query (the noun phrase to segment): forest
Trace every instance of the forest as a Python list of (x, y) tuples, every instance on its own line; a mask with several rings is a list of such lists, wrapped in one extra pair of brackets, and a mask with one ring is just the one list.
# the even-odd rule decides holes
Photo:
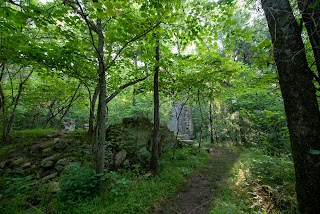
[(288, 213), (319, 214), (320, 205), (320, 0), (23, 0), (0, 0), (0, 213), (101, 213), (212, 214), (237, 213), (269, 214)]

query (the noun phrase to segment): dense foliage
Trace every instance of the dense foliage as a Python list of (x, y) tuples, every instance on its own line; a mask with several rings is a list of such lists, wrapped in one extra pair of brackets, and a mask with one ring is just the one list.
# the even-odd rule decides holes
[[(7, 213), (17, 212), (29, 203), (31, 212), (39, 206), (41, 212), (54, 212), (65, 208), (69, 213), (74, 207), (79, 214), (88, 205), (86, 212), (95, 212), (99, 209), (116, 212), (150, 212), (159, 201), (178, 190), (174, 185), (181, 185), (189, 174), (208, 161), (207, 156), (193, 146), (180, 150), (171, 158), (168, 151), (184, 144), (177, 143), (179, 132), (175, 140), (164, 133), (157, 141), (165, 141), (163, 158), (159, 151), (159, 176), (150, 181), (138, 177), (148, 173), (153, 156), (151, 147), (158, 139), (149, 133), (149, 128), (158, 122), (155, 113), (153, 91), (156, 85), (153, 78), (159, 71), (159, 107), (160, 131), (164, 132), (165, 128), (172, 118), (170, 114), (175, 103), (184, 103), (184, 108), (191, 108), (196, 143), (200, 147), (237, 147), (239, 151), (244, 153), (234, 167), (228, 166), (233, 178), (227, 181), (231, 189), (230, 195), (235, 199), (240, 193), (234, 190), (240, 186), (243, 192), (252, 191), (255, 195), (270, 193), (272, 202), (259, 204), (253, 200), (245, 201), (241, 211), (246, 212), (261, 210), (268, 212), (267, 204), (284, 213), (297, 212), (297, 205), (294, 197), (284, 195), (293, 193), (294, 179), (288, 124), (279, 79), (279, 69), (274, 62), (272, 37), (268, 31), (268, 24), (262, 13), (260, 2), (240, 0), (188, 0), (129, 0), (106, 1), (72, 0), (11, 0), (0, 0), (0, 118), (1, 130), (0, 169), (1, 183), (0, 201), (9, 206)], [(300, 1), (292, 1), (294, 15), (300, 19), (300, 33), (305, 48), (308, 71), (318, 96), (319, 90), (319, 74), (320, 62), (317, 57), (316, 39), (312, 40), (307, 23), (303, 27), (303, 21), (309, 13), (304, 13)], [(27, 167), (5, 171), (5, 167), (15, 167), (19, 165), (19, 154), (33, 151), (37, 159), (51, 157), (58, 153), (55, 161), (68, 159), (71, 164), (63, 171), (59, 171), (53, 166), (25, 175), (26, 168), (32, 166), (34, 160), (28, 160)], [(59, 178), (54, 180), (60, 183), (59, 189), (48, 206), (43, 205), (52, 197), (45, 190), (47, 183), (42, 178), (50, 174), (54, 169)], [(124, 118), (145, 118), (149, 127), (135, 127), (130, 132), (123, 129)], [(63, 123), (73, 121), (80, 137), (73, 136), (64, 143)], [(121, 151), (131, 162), (117, 166), (116, 161)], [(318, 0), (307, 10), (319, 10)], [(317, 148), (308, 148), (312, 151), (305, 155), (318, 155)], [(119, 200), (130, 198), (125, 206), (119, 205)], [(221, 201), (213, 201), (214, 206), (224, 206)], [(80, 148), (69, 151), (65, 144)], [(47, 195), (42, 201), (38, 198), (43, 191)], [(233, 213), (239, 207), (228, 204)], [(146, 202), (136, 201), (143, 194)], [(241, 175), (242, 183), (234, 184)], [(13, 178), (16, 172), (21, 173), (18, 178)], [(37, 192), (31, 197), (27, 197), (32, 191)], [(114, 127), (114, 136), (108, 132)], [(68, 204), (63, 204), (62, 200), (69, 200)], [(151, 193), (148, 188), (159, 192)], [(11, 205), (19, 201), (15, 208)], [(144, 207), (149, 202), (155, 204)], [(83, 135), (84, 127), (88, 133)], [(40, 145), (40, 150), (33, 149)]]

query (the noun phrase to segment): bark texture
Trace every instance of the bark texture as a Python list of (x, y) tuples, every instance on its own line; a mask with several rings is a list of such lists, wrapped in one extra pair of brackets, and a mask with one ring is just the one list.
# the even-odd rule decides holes
[(153, 175), (157, 174), (158, 168), (158, 162), (159, 150), (158, 152), (159, 146), (159, 128), (160, 124), (159, 111), (159, 72), (160, 50), (160, 44), (159, 40), (157, 40), (156, 49), (156, 54), (155, 59), (156, 57), (156, 63), (154, 77), (154, 118), (153, 139), (152, 150), (151, 163), (150, 165)]
[(106, 128), (106, 78), (104, 61), (103, 56), (104, 41), (104, 37), (102, 31), (102, 26), (101, 21), (102, 20), (98, 19), (97, 24), (97, 29), (96, 31), (98, 35), (98, 50), (99, 71), (98, 69), (99, 75), (99, 97), (97, 113), (97, 122), (95, 130), (94, 140), (95, 148), (96, 148), (95, 153), (95, 160), (96, 172), (99, 173), (103, 172), (105, 161), (105, 150)]
[(273, 42), (275, 59), (279, 76), (279, 81), (282, 94), (284, 100), (285, 110), (287, 118), (296, 176), (296, 189), (300, 212), (303, 213), (319, 213), (320, 207), (320, 155), (313, 155), (308, 153), (310, 149), (320, 150), (320, 117), (315, 88), (312, 82), (313, 76), (309, 69), (306, 58), (304, 46), (301, 37), (299, 27), (295, 18), (288, 0), (262, 0), (262, 6), (267, 19), (270, 33)]
[(300, 12), (301, 12), (303, 21), (308, 33), (309, 39), (312, 46), (312, 48), (314, 55), (318, 73), (319, 75), (320, 69), (320, 5), (315, 5), (316, 0), (300, 0), (298, 1), (298, 5)]
[(212, 100), (210, 100), (209, 107), (209, 116), (210, 132), (210, 143), (213, 144), (214, 142), (214, 135), (213, 120), (213, 113)]
[(96, 103), (99, 93), (99, 87), (95, 87), (94, 93), (93, 93), (92, 98), (90, 94), (90, 104), (89, 121), (89, 127), (88, 132), (91, 136), (94, 132), (94, 128), (95, 116), (95, 107)]

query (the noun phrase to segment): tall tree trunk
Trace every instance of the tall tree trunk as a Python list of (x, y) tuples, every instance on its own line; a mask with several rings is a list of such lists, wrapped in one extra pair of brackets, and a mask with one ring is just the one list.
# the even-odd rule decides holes
[(320, 5), (315, 6), (314, 3), (315, 5), (316, 0), (300, 0), (298, 1), (298, 5), (300, 12), (301, 12), (303, 21), (308, 33), (309, 39), (312, 46), (312, 49), (314, 54), (315, 62), (317, 67), (318, 75), (320, 71)]
[(157, 175), (158, 165), (158, 160), (159, 150), (158, 152), (159, 146), (158, 147), (159, 141), (159, 128), (160, 124), (159, 111), (159, 72), (160, 52), (160, 43), (158, 39), (156, 42), (156, 46), (155, 53), (156, 53), (155, 57), (156, 61), (154, 77), (154, 118), (153, 139), (152, 150), (151, 163), (150, 165), (153, 175)]
[(106, 80), (105, 67), (103, 59), (104, 38), (102, 30), (101, 18), (97, 20), (97, 24), (98, 44), (98, 50), (99, 71), (98, 69), (99, 75), (99, 97), (97, 113), (97, 121), (94, 135), (95, 155), (94, 153), (96, 172), (100, 173), (104, 170), (105, 156), (105, 149), (106, 127)]
[(312, 82), (313, 78), (308, 66), (305, 53), (304, 45), (301, 38), (299, 27), (293, 14), (288, 0), (262, 0), (262, 6), (267, 19), (270, 33), (273, 42), (275, 59), (279, 75), (279, 81), (284, 103), (288, 124), (296, 177), (296, 189), (300, 212), (303, 214), (318, 213), (320, 209), (320, 156), (309, 154), (308, 150), (320, 150), (320, 118), (319, 107), (317, 101), (315, 88)]
[(4, 93), (3, 84), (3, 80), (5, 73), (4, 75), (5, 69), (5, 63), (2, 63), (1, 67), (0, 82), (0, 98), (1, 102), (0, 108), (2, 108), (2, 142), (3, 144), (7, 144), (9, 141), (9, 134), (7, 130), (7, 101), (6, 97)]
[(91, 136), (94, 132), (94, 128), (95, 114), (95, 109), (96, 101), (98, 97), (99, 93), (99, 87), (95, 87), (94, 93), (93, 94), (91, 99), (90, 97), (90, 105), (89, 122), (89, 127), (88, 132)]
[(137, 119), (135, 118), (137, 118), (137, 113), (136, 108), (137, 104), (136, 97), (136, 88), (134, 87), (132, 94), (132, 108), (133, 106), (132, 114), (133, 118)]
[(3, 144), (7, 144), (9, 143), (10, 131), (8, 129), (7, 112), (7, 111), (6, 107), (3, 107), (2, 110), (2, 124), (3, 122), (2, 127), (2, 142)]
[(214, 134), (213, 119), (213, 110), (212, 101), (210, 98), (209, 109), (209, 115), (210, 131), (210, 143), (213, 144), (214, 142)]
[(202, 110), (200, 99), (200, 91), (199, 89), (197, 95), (199, 108), (200, 112), (201, 119), (200, 128), (200, 137), (198, 147), (200, 150), (202, 142), (203, 128), (204, 119), (203, 115)]

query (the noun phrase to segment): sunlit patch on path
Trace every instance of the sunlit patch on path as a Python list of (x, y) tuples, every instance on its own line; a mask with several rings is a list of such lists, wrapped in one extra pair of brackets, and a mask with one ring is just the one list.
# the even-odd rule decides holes
[(167, 203), (163, 204), (163, 205), (158, 212), (158, 214), (169, 214), (173, 213), (182, 214), (204, 214), (209, 213), (211, 206), (212, 201), (219, 191), (219, 188), (224, 181), (225, 181), (231, 165), (236, 161), (239, 156), (235, 153), (226, 149), (218, 148), (213, 149), (208, 149), (212, 157), (212, 160), (208, 166), (208, 167), (203, 170), (197, 174), (191, 177), (187, 186), (180, 191), (177, 195), (167, 200)]

